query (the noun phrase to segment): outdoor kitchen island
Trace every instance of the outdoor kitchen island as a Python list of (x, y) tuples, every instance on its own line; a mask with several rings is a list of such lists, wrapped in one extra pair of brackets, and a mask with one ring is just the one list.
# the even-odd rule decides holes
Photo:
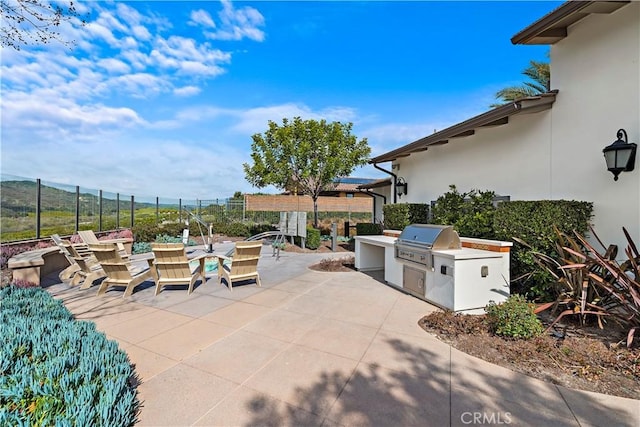
[(355, 236), (355, 268), (360, 271), (384, 270), (384, 278), (385, 282), (417, 297), (446, 309), (468, 313), (483, 313), (483, 309), (489, 301), (502, 302), (509, 297), (509, 259), (511, 242), (507, 242), (470, 238), (459, 238), (456, 232), (449, 226), (415, 224), (407, 227), (397, 237), (393, 235)]

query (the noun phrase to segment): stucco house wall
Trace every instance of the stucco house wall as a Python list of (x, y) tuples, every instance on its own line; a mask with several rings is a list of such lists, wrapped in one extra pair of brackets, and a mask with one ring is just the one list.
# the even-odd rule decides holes
[[(383, 207), (385, 204), (383, 198), (375, 196), (375, 204), (373, 212), (374, 214), (374, 222), (381, 223), (384, 221)], [(371, 191), (386, 197), (386, 204), (389, 204), (393, 202), (393, 195), (391, 191), (391, 186), (386, 186), (384, 187), (376, 188)]]
[[(408, 192), (398, 201), (413, 203), (430, 202), (449, 190), (449, 185), (455, 184), (461, 192), (474, 189), (495, 191), (499, 195), (509, 195), (512, 199), (531, 200), (548, 197), (550, 186), (550, 146), (548, 137), (550, 128), (550, 110), (541, 113), (510, 117), (508, 125), (478, 130), (472, 136), (450, 140), (448, 144), (430, 147), (426, 150), (395, 161), (400, 164), (400, 169), (396, 173), (408, 182)], [(546, 134), (547, 138), (540, 138), (540, 134)]]
[(640, 2), (633, 2), (610, 14), (591, 14), (568, 28), (567, 37), (551, 46), (551, 88), (560, 90), (552, 109), (536, 113), (509, 116), (509, 123), (501, 126), (476, 129), (474, 135), (450, 140), (447, 144), (430, 147), (425, 151), (398, 158), (393, 163), (400, 166), (395, 172), (408, 181), (408, 193), (397, 202), (429, 202), (447, 191), (450, 184), (455, 184), (461, 192), (472, 189), (491, 190), (515, 200), (563, 199), (594, 202), (593, 223), (596, 231), (605, 243), (617, 243), (622, 250), (626, 245), (621, 226), (626, 227), (636, 242), (640, 242), (640, 160), (634, 171), (622, 173), (616, 183), (607, 169), (601, 149), (615, 141), (618, 128), (625, 128), (630, 142), (640, 143)]
[(560, 90), (552, 110), (551, 199), (569, 198), (592, 201), (594, 205), (594, 227), (599, 236), (606, 242), (617, 243), (622, 250), (626, 245), (621, 227), (625, 226), (636, 242), (640, 242), (640, 165), (638, 161), (634, 171), (621, 173), (618, 181), (614, 182), (612, 174), (606, 170), (602, 149), (614, 141), (619, 128), (625, 128), (630, 142), (640, 143), (640, 3), (633, 2), (610, 14), (592, 14), (568, 28), (568, 36), (551, 47), (551, 86)]

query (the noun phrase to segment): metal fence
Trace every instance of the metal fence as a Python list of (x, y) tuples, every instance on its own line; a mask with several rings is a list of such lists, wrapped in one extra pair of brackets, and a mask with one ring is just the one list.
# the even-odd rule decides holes
[[(80, 230), (108, 231), (132, 227), (142, 224), (186, 221), (190, 211), (207, 223), (251, 222), (277, 225), (280, 219), (279, 211), (247, 211), (244, 198), (183, 199), (141, 196), (111, 192), (10, 175), (2, 174), (0, 178), (0, 242), (5, 243), (23, 240), (30, 240), (48, 237), (52, 234), (70, 235)], [(351, 212), (319, 212), (320, 221), (329, 217), (331, 221), (371, 221), (371, 214), (359, 214), (354, 218)]]

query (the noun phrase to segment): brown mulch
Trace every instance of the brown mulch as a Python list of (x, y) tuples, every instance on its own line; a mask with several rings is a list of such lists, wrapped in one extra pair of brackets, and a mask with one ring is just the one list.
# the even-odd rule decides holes
[(624, 336), (624, 331), (612, 325), (606, 325), (604, 330), (587, 326), (581, 327), (567, 323), (541, 336), (528, 340), (505, 339), (491, 334), (484, 315), (466, 315), (438, 311), (425, 316), (419, 321), (419, 325), (426, 331), (435, 335), (441, 340), (466, 353), (495, 364), (549, 382), (571, 388), (636, 399), (640, 399), (640, 348), (636, 347), (630, 350), (618, 341)]

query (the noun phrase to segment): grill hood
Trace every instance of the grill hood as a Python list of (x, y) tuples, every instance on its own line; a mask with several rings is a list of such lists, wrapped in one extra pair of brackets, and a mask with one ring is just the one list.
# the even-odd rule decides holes
[(419, 248), (435, 250), (457, 249), (461, 249), (461, 243), (458, 235), (452, 226), (444, 225), (420, 224), (413, 224), (404, 228), (397, 240), (396, 245), (405, 245)]

